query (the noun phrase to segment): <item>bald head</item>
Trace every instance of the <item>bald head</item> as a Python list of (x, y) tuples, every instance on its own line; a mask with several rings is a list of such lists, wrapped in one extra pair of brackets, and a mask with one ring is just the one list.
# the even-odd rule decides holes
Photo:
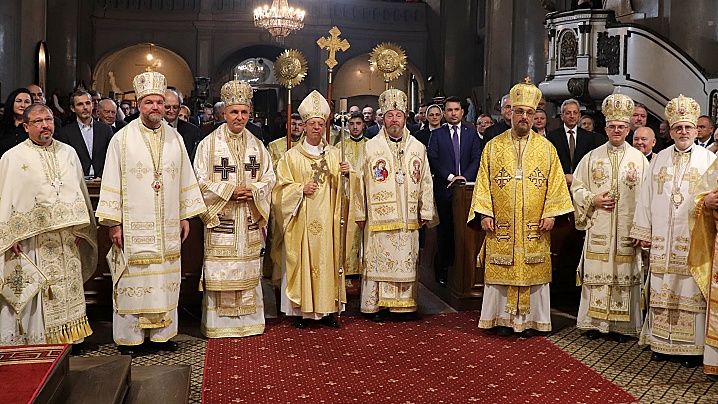
[(651, 154), (656, 142), (655, 134), (653, 130), (649, 127), (640, 127), (635, 130), (633, 140), (633, 146), (640, 151), (646, 156)]
[(110, 99), (103, 99), (99, 101), (98, 106), (97, 116), (100, 121), (109, 125), (113, 125), (115, 122), (117, 113), (117, 109), (116, 105), (114, 101)]
[(30, 92), (33, 104), (46, 104), (46, 99), (42, 90), (38, 85), (34, 84), (31, 84), (26, 87)]
[(167, 122), (172, 123), (176, 121), (178, 117), (180, 108), (181, 102), (180, 98), (177, 92), (173, 90), (167, 90), (165, 93), (164, 117)]

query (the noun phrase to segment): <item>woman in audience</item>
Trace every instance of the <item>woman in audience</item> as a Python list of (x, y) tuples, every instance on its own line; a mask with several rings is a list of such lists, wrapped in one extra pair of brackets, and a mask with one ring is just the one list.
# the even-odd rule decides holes
[(0, 121), (0, 157), (11, 148), (29, 138), (23, 126), (22, 118), (24, 110), (33, 103), (29, 90), (25, 88), (18, 88), (10, 93), (5, 104), (5, 112)]
[(178, 113), (178, 118), (186, 122), (190, 121), (189, 120), (189, 116), (191, 115), (190, 108), (185, 105), (181, 105), (180, 108), (179, 115)]

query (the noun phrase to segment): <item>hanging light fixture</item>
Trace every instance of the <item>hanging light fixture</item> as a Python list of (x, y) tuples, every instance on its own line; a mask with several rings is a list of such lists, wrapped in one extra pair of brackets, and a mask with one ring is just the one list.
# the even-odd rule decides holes
[(304, 22), (305, 11), (298, 8), (290, 7), (287, 0), (273, 0), (271, 7), (267, 6), (257, 8), (254, 12), (254, 21), (256, 26), (267, 29), (275, 40), (282, 45), (284, 38), (294, 31), (303, 28)]

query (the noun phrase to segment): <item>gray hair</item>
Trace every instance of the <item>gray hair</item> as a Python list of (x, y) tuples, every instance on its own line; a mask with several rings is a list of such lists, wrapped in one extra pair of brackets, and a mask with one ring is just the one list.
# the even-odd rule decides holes
[(23, 113), (22, 119), (23, 123), (29, 123), (29, 117), (30, 113), (31, 113), (38, 109), (44, 109), (48, 111), (52, 116), (53, 114), (51, 108), (44, 104), (31, 104), (30, 106), (26, 107), (26, 108)]
[(503, 107), (506, 103), (506, 102), (510, 100), (510, 94), (505, 94), (501, 99), (500, 106)]
[(225, 107), (225, 103), (221, 101), (218, 102), (213, 105), (213, 115), (218, 115), (221, 109)]
[(182, 105), (183, 103), (183, 95), (177, 91), (172, 89), (167, 89), (165, 93), (170, 92), (177, 96), (179, 101), (179, 104)]
[(580, 103), (575, 99), (571, 98), (566, 100), (561, 104), (561, 113), (563, 113), (566, 106), (570, 105), (571, 104), (575, 104), (579, 109), (580, 111)]

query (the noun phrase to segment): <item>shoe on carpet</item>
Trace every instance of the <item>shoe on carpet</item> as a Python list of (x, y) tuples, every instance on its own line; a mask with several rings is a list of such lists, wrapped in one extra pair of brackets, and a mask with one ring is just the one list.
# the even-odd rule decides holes
[(399, 313), (394, 313), (394, 321), (399, 322), (405, 322), (412, 321), (416, 320), (416, 312), (403, 312)]
[(713, 382), (718, 382), (718, 375), (712, 374), (706, 374), (707, 379)]
[(294, 326), (295, 328), (300, 329), (304, 329), (308, 327), (308, 320), (301, 317), (298, 317), (295, 321)]
[(663, 362), (667, 360), (667, 355), (656, 352), (652, 352), (651, 357), (651, 361), (658, 362)]
[(701, 356), (689, 355), (691, 356), (684, 356), (680, 366), (682, 366), (686, 368), (694, 368), (699, 366), (703, 364), (703, 357)]
[(496, 326), (495, 334), (498, 336), (507, 337), (513, 335), (513, 329), (509, 327), (502, 326), (498, 326), (497, 328)]
[(339, 323), (334, 315), (335, 314), (328, 314), (319, 320), (320, 324), (330, 327), (335, 328), (340, 328), (340, 324)]
[(597, 330), (589, 330), (584, 334), (588, 340), (596, 340), (600, 338), (601, 336), (601, 332)]
[(525, 338), (530, 338), (534, 337), (538, 335), (538, 331), (537, 331), (533, 329), (526, 329), (520, 333), (520, 337)]
[(140, 356), (140, 352), (141, 350), (140, 346), (134, 346), (120, 345), (119, 344), (118, 349), (119, 350), (121, 355), (128, 355), (132, 357), (133, 358)]
[(388, 309), (383, 309), (379, 311), (375, 313), (374, 313), (369, 317), (371, 321), (378, 322), (384, 322), (387, 317), (389, 313)]
[(625, 335), (621, 334), (614, 333), (613, 336), (615, 341), (619, 343), (625, 343), (629, 341), (629, 337)]
[(162, 342), (151, 342), (151, 347), (156, 350), (160, 351), (175, 352), (179, 350), (179, 346), (176, 342), (169, 340), (168, 341)]
[(71, 349), (71, 355), (76, 356), (82, 355), (86, 352), (86, 348), (84, 343), (79, 343), (77, 344), (72, 344)]

